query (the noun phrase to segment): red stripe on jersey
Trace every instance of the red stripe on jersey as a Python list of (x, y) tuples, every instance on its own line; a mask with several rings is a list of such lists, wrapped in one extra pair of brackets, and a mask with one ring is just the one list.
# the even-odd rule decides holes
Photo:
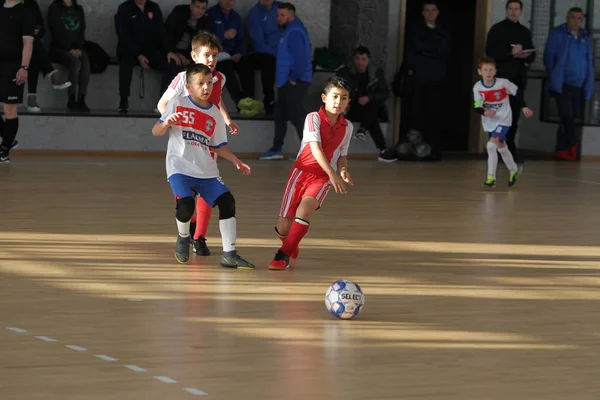
[(215, 130), (216, 123), (215, 119), (211, 116), (207, 114), (201, 112), (195, 109), (179, 106), (176, 107), (176, 112), (182, 114), (181, 120), (177, 122), (177, 126), (188, 127), (202, 132), (211, 137)]
[(506, 88), (501, 88), (503, 89), (491, 90), (480, 90), (479, 92), (485, 102), (490, 103), (499, 102), (507, 98), (508, 94)]
[(210, 102), (216, 106), (219, 107), (221, 101), (223, 89), (223, 77), (221, 73), (217, 71), (213, 71), (215, 72), (216, 81), (214, 82), (212, 91), (210, 96), (208, 100)]
[(178, 85), (181, 78), (180, 74), (177, 74), (175, 78), (172, 81), (170, 85), (170, 88), (174, 90), (176, 89)]

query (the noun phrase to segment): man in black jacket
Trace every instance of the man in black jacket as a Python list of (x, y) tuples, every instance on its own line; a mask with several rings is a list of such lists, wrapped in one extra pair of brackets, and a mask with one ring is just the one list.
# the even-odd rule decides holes
[(186, 67), (192, 63), (191, 54), (191, 42), (193, 37), (200, 31), (210, 31), (211, 27), (211, 23), (209, 18), (206, 14), (206, 10), (208, 5), (208, 0), (191, 0), (190, 5), (179, 5), (174, 8), (168, 17), (165, 23), (165, 46), (167, 53), (167, 58), (169, 63), (165, 79), (170, 82), (174, 77)]
[(519, 88), (520, 96), (510, 96), (510, 102), (513, 118), (511, 127), (506, 136), (507, 146), (516, 159), (516, 147), (515, 140), (522, 107), (524, 107), (524, 92), (526, 88), (528, 68), (530, 64), (534, 62), (536, 55), (535, 51), (529, 52), (534, 48), (531, 31), (526, 27), (520, 24), (519, 20), (523, 5), (521, 0), (508, 0), (506, 6), (507, 18), (493, 26), (488, 33), (486, 44), (486, 55), (494, 58), (497, 64), (497, 77), (508, 79)]
[[(119, 86), (120, 98), (119, 113), (127, 113), (129, 107), (128, 100), (134, 67), (137, 63), (144, 69), (152, 68), (162, 72), (166, 70), (168, 64), (164, 41), (164, 22), (162, 13), (158, 4), (150, 0), (127, 0), (119, 6), (115, 20), (118, 39), (117, 52), (120, 64), (119, 75)], [(163, 76), (160, 93), (162, 94), (170, 82)]]
[(351, 99), (347, 115), (348, 120), (360, 123), (360, 127), (355, 134), (355, 140), (364, 141), (366, 131), (368, 131), (380, 152), (379, 161), (384, 162), (392, 162), (397, 161), (395, 152), (387, 147), (385, 138), (380, 125), (379, 117), (381, 108), (385, 108), (385, 103), (389, 95), (389, 90), (385, 78), (383, 70), (372, 64), (370, 58), (370, 49), (360, 46), (354, 52), (353, 61), (339, 71), (337, 75), (345, 79), (352, 90), (350, 95)]
[(444, 83), (447, 77), (447, 67), (451, 49), (450, 33), (438, 23), (439, 10), (435, 1), (425, 1), (423, 5), (423, 20), (411, 28), (408, 35), (408, 41), (406, 63), (407, 74), (411, 76), (414, 82), (414, 88), (412, 92), (412, 110), (406, 110), (410, 113), (409, 122), (410, 127), (419, 131), (423, 134), (424, 139), (431, 147), (431, 153), (427, 160), (437, 161), (441, 159), (442, 148), (441, 137), (441, 118), (439, 114), (443, 109)]

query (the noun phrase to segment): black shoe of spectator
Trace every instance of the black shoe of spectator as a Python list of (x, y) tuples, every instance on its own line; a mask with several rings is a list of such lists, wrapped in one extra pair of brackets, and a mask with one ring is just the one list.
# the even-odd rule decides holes
[(77, 107), (78, 111), (85, 112), (90, 112), (90, 110), (85, 101), (85, 96), (81, 96), (77, 102)]
[(265, 114), (268, 115), (272, 115), (274, 112), (275, 105), (274, 101), (265, 101), (264, 104)]
[(388, 149), (381, 150), (378, 160), (381, 162), (388, 163), (392, 163), (398, 161), (397, 156), (395, 150), (393, 149), (388, 148)]
[(79, 111), (78, 106), (77, 100), (76, 100), (75, 96), (69, 96), (67, 104), (67, 107), (69, 111), (74, 112)]
[(119, 105), (118, 112), (122, 114), (127, 113), (128, 113), (128, 99), (125, 97), (121, 97), (120, 103)]

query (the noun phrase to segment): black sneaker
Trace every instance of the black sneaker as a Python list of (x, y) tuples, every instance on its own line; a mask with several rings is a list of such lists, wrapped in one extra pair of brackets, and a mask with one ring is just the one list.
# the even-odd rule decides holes
[(179, 235), (178, 236), (176, 244), (175, 256), (176, 260), (180, 263), (185, 263), (189, 261), (190, 250), (189, 241), (189, 237), (183, 237)]
[(190, 245), (193, 245), (193, 238), (195, 234), (196, 226), (196, 222), (191, 222), (190, 225), (189, 233), (190, 235)]
[(14, 140), (9, 149), (10, 150), (12, 150), (18, 147), (19, 143), (17, 140)]
[(378, 159), (380, 162), (388, 163), (392, 163), (398, 161), (396, 153), (394, 149), (389, 149), (389, 148), (381, 151), (379, 156)]
[(280, 251), (279, 249), (274, 258), (271, 262), (268, 267), (271, 270), (284, 270), (290, 267), (290, 260), (289, 262), (290, 257), (281, 250)]
[(126, 98), (121, 98), (120, 103), (118, 108), (118, 112), (122, 114), (128, 113), (128, 99)]
[(89, 107), (87, 105), (85, 101), (85, 96), (81, 96), (77, 102), (77, 107), (78, 111), (85, 112), (89, 112), (91, 111)]
[(210, 256), (210, 251), (208, 247), (207, 246), (205, 237), (201, 237), (197, 240), (192, 240), (195, 254), (199, 255), (200, 256)]
[(0, 163), (6, 163), (10, 162), (9, 153), (9, 149), (5, 147), (1, 146), (3, 147), (0, 147)]
[(238, 254), (236, 250), (223, 253), (220, 262), (220, 266), (227, 268), (234, 268), (242, 270), (254, 270), (255, 266), (243, 258)]

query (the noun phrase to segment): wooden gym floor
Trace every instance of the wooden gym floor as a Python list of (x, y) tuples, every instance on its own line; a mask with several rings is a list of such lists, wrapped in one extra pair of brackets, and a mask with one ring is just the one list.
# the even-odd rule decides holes
[[(209, 244), (215, 256), (194, 259), (187, 265), (176, 264), (173, 255), (175, 237), (174, 202), (164, 175), (164, 159), (50, 158), (15, 156), (10, 165), (0, 165), (0, 398), (4, 400), (186, 399), (198, 396), (214, 399), (414, 399), (583, 400), (600, 399), (600, 163), (527, 162), (522, 180), (508, 192), (504, 165), (499, 166), (499, 188), (486, 191), (480, 187), (486, 173), (484, 161), (445, 161), (439, 164), (350, 162), (357, 185), (346, 197), (331, 192), (301, 247), (300, 258), (289, 271), (271, 272), (266, 267), (279, 243), (272, 231), (290, 162), (251, 162), (254, 174), (246, 178), (222, 161), (222, 175), (238, 200), (239, 252), (259, 266), (255, 272), (230, 271), (219, 267), (220, 242), (216, 214), (210, 225)], [(367, 300), (362, 314), (353, 321), (334, 320), (325, 310), (323, 296), (330, 282), (349, 278), (361, 284)]]

